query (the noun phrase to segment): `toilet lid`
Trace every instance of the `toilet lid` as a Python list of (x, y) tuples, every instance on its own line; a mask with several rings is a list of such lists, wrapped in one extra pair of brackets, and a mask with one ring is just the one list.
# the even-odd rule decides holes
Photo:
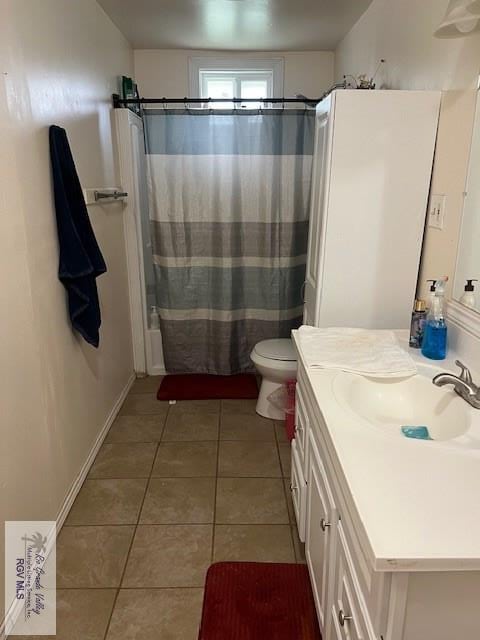
[(271, 359), (285, 361), (295, 361), (297, 360), (295, 351), (291, 339), (269, 339), (271, 340), (260, 341), (255, 347), (255, 352), (260, 356)]

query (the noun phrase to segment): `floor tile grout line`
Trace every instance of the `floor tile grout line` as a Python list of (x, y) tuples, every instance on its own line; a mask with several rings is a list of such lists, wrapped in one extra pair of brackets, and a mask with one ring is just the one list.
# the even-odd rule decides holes
[[(145, 440), (122, 440), (105, 442), (105, 444), (158, 444), (158, 442), (172, 444), (194, 444), (214, 442), (221, 441), (219, 442), (241, 443), (264, 444), (275, 444), (275, 439), (264, 440), (252, 439), (231, 439), (224, 438), (189, 440), (163, 440), (163, 434), (159, 439)], [(284, 445), (288, 443), (283, 442), (279, 445)]]
[[(100, 481), (105, 480), (135, 480), (164, 479), (176, 479), (215, 478), (215, 475), (175, 476), (160, 476), (153, 475), (149, 476), (133, 476), (123, 477), (119, 476), (97, 477), (88, 478), (88, 480)], [(277, 480), (288, 480), (289, 476), (269, 476), (247, 475), (241, 476), (225, 475), (227, 476), (219, 475), (218, 477), (222, 479), (256, 479), (260, 480), (264, 479)]]
[(121, 523), (112, 523), (104, 522), (102, 523), (92, 523), (86, 524), (88, 523), (76, 524), (64, 524), (61, 528), (71, 528), (94, 527), (135, 527), (137, 522)]
[(220, 400), (220, 407), (218, 423), (217, 436), (217, 449), (216, 462), (215, 481), (214, 496), (213, 515), (212, 538), (210, 560), (210, 564), (212, 564), (214, 560), (215, 540), (215, 528), (217, 505), (218, 477), (219, 468), (220, 446), (220, 435), (222, 422), (223, 412), (223, 402), (224, 401)]
[(232, 527), (237, 526), (262, 527), (266, 526), (271, 527), (271, 526), (280, 527), (290, 526), (290, 521), (272, 523), (266, 522), (262, 523), (254, 522), (237, 522), (239, 521), (232, 522), (228, 522), (222, 521), (220, 522), (214, 522), (215, 526), (230, 526)]
[[(69, 528), (96, 527), (155, 527), (159, 526), (163, 527), (188, 526), (210, 526), (214, 524), (224, 526), (293, 526), (289, 519), (287, 522), (216, 522), (212, 520), (208, 522), (143, 522), (124, 524), (126, 523), (119, 524), (105, 523), (74, 525), (68, 525)], [(108, 587), (112, 589), (116, 587)]]
[[(149, 486), (150, 486), (151, 475), (154, 467), (157, 454), (160, 444), (160, 440), (156, 447), (155, 453), (152, 460), (149, 477), (145, 487), (145, 491), (138, 512), (137, 520), (126, 556), (124, 565), (115, 597), (113, 603), (113, 604), (105, 631), (104, 636), (104, 640), (106, 640), (108, 635), (112, 619), (123, 582), (133, 546), (141, 515), (146, 498)], [(162, 436), (165, 429), (166, 422), (170, 408), (168, 408), (165, 416), (163, 425)]]
[[(167, 412), (161, 411), (163, 412), (151, 412), (131, 413), (127, 413), (119, 412), (116, 418), (124, 417), (135, 418), (149, 417), (160, 416), (164, 416), (168, 413), (168, 409)], [(147, 396), (147, 394), (140, 394), (143, 396)]]
[[(149, 587), (142, 586), (138, 587), (134, 586), (122, 588), (122, 591), (129, 590), (178, 590), (183, 589), (187, 590), (192, 589), (198, 589), (202, 590), (204, 588), (201, 586), (170, 586), (166, 587), (158, 586), (147, 586)], [(117, 591), (121, 590), (117, 587), (90, 587), (62, 587), (56, 590), (59, 591), (66, 591), (87, 590), (106, 591), (104, 590), (113, 591)]]

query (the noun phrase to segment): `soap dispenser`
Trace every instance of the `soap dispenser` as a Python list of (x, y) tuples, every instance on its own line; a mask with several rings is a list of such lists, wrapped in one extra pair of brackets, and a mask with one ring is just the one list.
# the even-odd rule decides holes
[(475, 279), (467, 279), (466, 284), (464, 288), (464, 293), (460, 299), (460, 303), (467, 307), (474, 309), (476, 306), (476, 299), (474, 287), (473, 282), (479, 281)]
[(424, 356), (430, 359), (437, 360), (442, 360), (446, 358), (447, 344), (447, 328), (445, 319), (444, 304), (444, 299), (446, 279), (442, 279), (435, 282), (435, 294), (432, 300), (432, 304), (428, 312), (421, 351)]
[(426, 283), (430, 283), (428, 296), (427, 297), (426, 307), (428, 311), (433, 305), (433, 301), (435, 296), (436, 283), (437, 281), (433, 279), (429, 279)]

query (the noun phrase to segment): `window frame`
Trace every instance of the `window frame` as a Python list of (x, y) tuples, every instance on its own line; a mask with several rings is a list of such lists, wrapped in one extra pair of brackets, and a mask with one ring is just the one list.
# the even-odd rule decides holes
[(266, 70), (220, 70), (200, 69), (199, 74), (199, 81), (200, 93), (199, 97), (204, 98), (211, 97), (206, 90), (206, 85), (209, 80), (225, 79), (232, 80), (235, 87), (234, 93), (236, 98), (243, 97), (241, 94), (241, 85), (243, 81), (263, 81), (267, 83), (267, 90), (265, 95), (259, 95), (254, 97), (269, 98), (273, 97), (273, 72)]
[(253, 75), (254, 72), (262, 72), (266, 74), (271, 74), (271, 96), (260, 96), (263, 97), (272, 97), (279, 98), (283, 97), (284, 87), (284, 58), (255, 58), (243, 57), (230, 58), (207, 56), (205, 57), (193, 57), (189, 58), (189, 81), (190, 97), (209, 97), (207, 96), (202, 96), (201, 74), (212, 73), (225, 73), (230, 71), (236, 78), (235, 82), (238, 83), (237, 75), (238, 77), (242, 72), (247, 80), (249, 72)]

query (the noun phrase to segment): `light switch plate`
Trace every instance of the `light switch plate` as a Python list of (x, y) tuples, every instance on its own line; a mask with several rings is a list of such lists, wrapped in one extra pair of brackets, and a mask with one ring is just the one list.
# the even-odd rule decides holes
[(446, 195), (442, 194), (432, 194), (429, 207), (428, 226), (439, 229), (444, 229), (444, 225), (446, 206)]

